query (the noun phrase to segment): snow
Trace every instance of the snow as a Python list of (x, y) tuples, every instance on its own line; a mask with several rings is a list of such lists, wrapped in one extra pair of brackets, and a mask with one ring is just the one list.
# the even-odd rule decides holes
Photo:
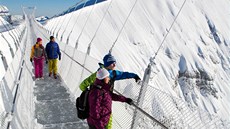
[(6, 6), (0, 5), (0, 16), (4, 13), (8, 13), (9, 11), (7, 7)]
[[(0, 20), (3, 22), (0, 22), (0, 27), (3, 27), (3, 30), (0, 30), (1, 31), (1, 35), (0, 40), (1, 41), (0, 50), (2, 54), (5, 58), (8, 65), (10, 65), (13, 59), (12, 56), (10, 48), (12, 48), (12, 53), (14, 53), (15, 55), (16, 50), (15, 41), (18, 40), (19, 36), (18, 34), (22, 31), (25, 25), (23, 22), (19, 22), (21, 23), (17, 26), (13, 26), (13, 27), (6, 21), (1, 17), (0, 16)], [(2, 59), (0, 64), (4, 67), (0, 67), (0, 78), (1, 80), (5, 73), (4, 65)], [(10, 31), (5, 31), (8, 30), (9, 30), (10, 28)], [(2, 31), (4, 30), (5, 32)]]
[(42, 23), (49, 19), (49, 17), (45, 16), (39, 16), (41, 17), (36, 17), (36, 20), (41, 23)]
[[(228, 10), (230, 3), (228, 0), (218, 2), (213, 0), (211, 1), (203, 0), (205, 1), (187, 1), (174, 26), (156, 57), (156, 63), (157, 73), (153, 74), (149, 84), (161, 90), (185, 100), (192, 106), (198, 107), (212, 114), (218, 114), (224, 120), (229, 120), (229, 110), (230, 106), (229, 95), (229, 65), (229, 35), (230, 24)], [(113, 50), (112, 54), (116, 57), (118, 64), (120, 70), (131, 71), (137, 73), (142, 77), (145, 69), (149, 62), (149, 58), (154, 55), (177, 13), (183, 2), (178, 0), (172, 1), (145, 0), (138, 2), (132, 13)], [(66, 43), (69, 36), (69, 45), (74, 47), (79, 38), (77, 50), (81, 51), (85, 53), (90, 42), (108, 5), (110, 1), (96, 5), (83, 31), (82, 28), (88, 18), (90, 10), (94, 7), (89, 7), (49, 20), (45, 26), (49, 31), (54, 32), (54, 37), (57, 34), (59, 41), (64, 31), (62, 43)], [(92, 42), (90, 56), (102, 61), (103, 56), (107, 53), (119, 32), (134, 2), (135, 1), (127, 1), (115, 0), (112, 4), (96, 36)], [(69, 35), (72, 28), (74, 31)], [(84, 33), (80, 36), (81, 30)], [(76, 19), (80, 13), (79, 19)], [(69, 18), (71, 16), (74, 18)]]
[[(141, 108), (166, 124), (169, 123), (176, 128), (191, 128), (195, 126), (202, 128), (216, 128), (221, 125), (228, 129), (230, 120), (230, 95), (230, 79), (230, 53), (229, 49), (230, 37), (230, 17), (229, 12), (230, 0), (225, 0), (219, 1), (211, 0), (193, 1), (187, 1), (173, 27), (156, 57), (155, 62), (153, 66), (149, 84), (145, 93), (144, 101)], [(87, 68), (94, 72), (97, 68), (97, 63), (102, 61), (103, 56), (108, 52), (114, 42), (118, 38), (112, 52), (117, 60), (117, 69), (127, 71), (134, 72), (143, 77), (145, 69), (149, 63), (149, 58), (155, 55), (162, 41), (179, 10), (183, 1), (176, 0), (172, 1), (164, 0), (146, 0), (138, 1), (125, 26), (119, 37), (117, 37), (130, 10), (135, 1), (129, 0), (124, 1), (120, 0), (112, 1), (112, 4), (108, 12), (105, 11), (109, 4), (110, 0), (95, 5), (94, 9), (90, 6), (55, 18), (49, 19), (44, 26), (50, 32), (56, 37), (61, 49), (67, 53), (63, 53), (63, 58), (59, 65), (59, 72), (70, 91), (75, 97), (79, 95), (80, 91), (78, 87), (79, 83), (91, 73), (81, 68), (78, 63), (83, 64)], [(126, 127), (130, 127), (133, 113), (132, 107), (124, 107), (124, 104), (114, 103), (113, 108), (115, 128)], [(139, 94), (140, 85), (137, 85), (130, 80), (118, 82), (115, 89), (123, 94), (136, 100)], [(1, 50), (9, 63), (13, 60), (11, 56), (7, 42), (1, 36), (0, 41), (5, 44), (0, 46)], [(155, 127), (153, 123), (140, 116), (139, 128)], [(13, 40), (6, 31), (5, 36), (11, 44), (14, 51), (15, 51)], [(107, 14), (96, 35), (95, 34), (96, 30), (105, 12)], [(5, 75), (4, 69), (0, 66), (2, 76), (11, 78), (9, 73)], [(86, 55), (88, 46), (92, 42), (89, 56)], [(77, 63), (71, 60), (66, 54), (67, 54), (79, 62)], [(220, 118), (223, 123), (214, 123)], [(17, 67), (15, 63), (11, 67)], [(87, 23), (85, 22), (90, 15)], [(93, 10), (90, 16), (91, 8)], [(96, 36), (92, 41), (94, 35)], [(84, 30), (82, 30), (85, 24)]]

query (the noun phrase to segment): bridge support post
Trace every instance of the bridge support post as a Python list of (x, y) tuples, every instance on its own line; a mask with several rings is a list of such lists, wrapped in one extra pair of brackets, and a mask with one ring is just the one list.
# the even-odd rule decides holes
[[(151, 70), (151, 66), (153, 65), (149, 64), (147, 68), (145, 69), (145, 73), (143, 79), (141, 87), (138, 98), (137, 102), (137, 106), (140, 107), (142, 107), (144, 101), (146, 90), (147, 92), (147, 86), (150, 78)], [(137, 127), (139, 125), (137, 125), (140, 114), (139, 113), (141, 112), (137, 112), (137, 110), (135, 107), (133, 119), (131, 126), (131, 129), (133, 129)]]

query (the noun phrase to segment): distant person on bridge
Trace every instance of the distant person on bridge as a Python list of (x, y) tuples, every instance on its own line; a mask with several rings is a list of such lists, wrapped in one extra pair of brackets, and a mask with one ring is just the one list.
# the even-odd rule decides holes
[(89, 103), (89, 117), (87, 118), (88, 126), (89, 124), (89, 129), (106, 129), (110, 128), (108, 126), (110, 118), (112, 111), (112, 100), (115, 101), (125, 102), (129, 104), (133, 103), (132, 102), (132, 99), (119, 95), (115, 94), (112, 92), (110, 92), (111, 85), (109, 84), (110, 80), (110, 73), (105, 68), (101, 68), (97, 71), (96, 75), (96, 79), (93, 85), (90, 87), (91, 89), (89, 93), (89, 99), (88, 97)]
[[(110, 54), (108, 54), (104, 56), (103, 60), (104, 64), (99, 63), (100, 67), (100, 68), (104, 68), (103, 67), (108, 70), (110, 79), (110, 91), (113, 92), (114, 86), (114, 82), (117, 80), (128, 79), (132, 78), (135, 79), (136, 82), (139, 82), (141, 80), (139, 76), (138, 75), (134, 73), (124, 72), (117, 70), (115, 70), (116, 65), (116, 61), (115, 57)], [(88, 87), (93, 84), (96, 79), (96, 73), (98, 72), (95, 72), (83, 81), (79, 86), (82, 91), (86, 90), (87, 88)], [(112, 115), (111, 115), (109, 123), (107, 129), (111, 129), (112, 125)]]
[(43, 77), (43, 73), (44, 60), (45, 58), (47, 64), (47, 59), (44, 47), (42, 44), (42, 40), (41, 38), (37, 38), (37, 41), (35, 45), (34, 44), (31, 50), (30, 60), (31, 62), (34, 61), (35, 73), (35, 78), (38, 79), (40, 79), (38, 78), (44, 79)]
[(50, 36), (50, 42), (48, 43), (47, 44), (45, 49), (47, 54), (48, 59), (49, 73), (49, 78), (52, 74), (53, 73), (54, 78), (57, 79), (57, 73), (58, 69), (57, 62), (58, 64), (58, 59), (61, 60), (61, 53), (59, 47), (59, 46), (55, 41), (54, 37), (52, 36)]

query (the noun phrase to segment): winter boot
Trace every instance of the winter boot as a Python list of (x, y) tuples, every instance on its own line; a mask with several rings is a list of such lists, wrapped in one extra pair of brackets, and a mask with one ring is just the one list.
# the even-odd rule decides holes
[(55, 74), (54, 73), (54, 78), (57, 79), (57, 75)]
[(51, 71), (49, 74), (49, 77), (51, 77), (52, 73)]

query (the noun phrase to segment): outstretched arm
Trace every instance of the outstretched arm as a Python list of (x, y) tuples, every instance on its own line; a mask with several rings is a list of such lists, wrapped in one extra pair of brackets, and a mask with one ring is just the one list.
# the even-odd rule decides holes
[(115, 101), (126, 102), (126, 97), (122, 96), (123, 95), (118, 95), (114, 93), (111, 93), (112, 97), (112, 100)]
[[(134, 73), (126, 72), (121, 72), (123, 71), (114, 70), (116, 71), (116, 75), (115, 80), (119, 80), (126, 79), (134, 78), (136, 81), (136, 78), (139, 78), (140, 79), (138, 75)], [(112, 74), (109, 75), (112, 76), (111, 78), (113, 78), (114, 75)]]

